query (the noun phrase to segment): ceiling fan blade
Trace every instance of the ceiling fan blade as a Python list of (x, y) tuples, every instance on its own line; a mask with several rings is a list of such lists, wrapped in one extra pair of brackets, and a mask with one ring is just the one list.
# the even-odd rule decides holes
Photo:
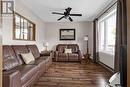
[(70, 16), (82, 16), (82, 14), (70, 14)]
[(72, 23), (73, 19), (70, 17), (69, 18), (69, 19)]
[(64, 15), (64, 13), (52, 12), (52, 14), (55, 14)]
[(58, 19), (58, 21), (64, 18), (66, 16), (62, 16), (62, 17)]

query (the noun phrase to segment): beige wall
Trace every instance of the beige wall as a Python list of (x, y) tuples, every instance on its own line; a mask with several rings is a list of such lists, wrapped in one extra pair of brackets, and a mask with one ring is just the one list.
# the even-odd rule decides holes
[[(68, 44), (71, 43), (71, 44), (75, 43), (79, 44), (80, 48), (83, 53), (86, 53), (86, 42), (84, 42), (83, 37), (86, 35), (90, 36), (89, 37), (89, 48), (91, 55), (92, 53), (93, 48), (92, 42), (93, 44), (93, 29), (92, 27), (93, 23), (91, 22), (48, 22), (50, 23), (46, 23), (45, 26), (46, 27), (45, 32), (45, 37), (47, 42), (49, 42), (50, 46), (49, 44), (49, 49), (51, 49), (55, 50), (56, 45), (59, 44), (64, 43)], [(59, 38), (59, 29), (76, 29), (76, 40), (72, 41), (60, 41)]]
[(8, 15), (3, 17), (3, 29), (4, 29), (2, 33), (3, 35), (3, 44), (6, 45), (20, 45), (33, 44), (37, 44), (37, 45), (40, 51), (41, 50), (43, 49), (43, 43), (45, 32), (44, 33), (45, 27), (44, 21), (43, 21), (38, 17), (29, 9), (23, 4), (19, 1), (21, 0), (15, 0), (15, 11), (25, 17), (30, 20), (36, 24), (36, 41), (27, 41), (17, 40), (13, 40), (13, 19), (12, 15)]
[(128, 72), (127, 70), (128, 75), (127, 78), (128, 76), (127, 83), (127, 87), (130, 87), (130, 0), (127, 0), (127, 9), (128, 13), (127, 11), (128, 15), (127, 13), (128, 17), (127, 15), (128, 19), (128, 23), (127, 21), (128, 25), (127, 32), (128, 37), (127, 35), (127, 39), (128, 43), (127, 41), (128, 46), (127, 49), (128, 47), (127, 52), (127, 68)]

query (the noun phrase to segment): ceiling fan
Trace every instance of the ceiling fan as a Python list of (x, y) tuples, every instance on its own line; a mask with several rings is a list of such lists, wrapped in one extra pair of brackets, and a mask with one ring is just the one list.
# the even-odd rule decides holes
[(58, 19), (58, 21), (64, 18), (67, 19), (69, 19), (72, 23), (73, 19), (72, 20), (71, 16), (82, 16), (82, 14), (72, 14), (69, 12), (73, 9), (69, 7), (67, 8), (66, 8), (64, 13), (52, 12), (52, 14), (64, 15), (62, 17)]

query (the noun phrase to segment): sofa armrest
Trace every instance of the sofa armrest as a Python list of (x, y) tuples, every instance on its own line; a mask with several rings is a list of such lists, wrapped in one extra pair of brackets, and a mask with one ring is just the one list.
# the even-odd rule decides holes
[(54, 58), (54, 51), (51, 51), (50, 53), (50, 57), (53, 58)]
[(59, 52), (57, 51), (54, 52), (55, 56), (55, 61), (57, 61)]
[(17, 70), (18, 71), (14, 70), (10, 70), (8, 71), (3, 71), (3, 87), (21, 87), (21, 75), (19, 71)]
[(78, 50), (78, 54), (79, 56), (78, 55), (80, 62), (82, 59), (82, 55), (80, 50)]

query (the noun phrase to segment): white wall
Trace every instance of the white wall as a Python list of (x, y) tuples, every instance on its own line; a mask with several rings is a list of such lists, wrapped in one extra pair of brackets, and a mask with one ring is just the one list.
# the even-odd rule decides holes
[(100, 58), (99, 59), (100, 61), (113, 69), (114, 69), (114, 55), (107, 53), (103, 52), (99, 52), (99, 56)]
[[(46, 23), (45, 26), (46, 27), (45, 32), (46, 32), (45, 34), (46, 42), (50, 42), (48, 43), (50, 44), (48, 49), (52, 49), (55, 50), (56, 45), (62, 43), (67, 43), (67, 44), (71, 43), (71, 44), (75, 43), (79, 44), (80, 47), (82, 52), (85, 53), (86, 53), (86, 41), (85, 43), (83, 39), (84, 35), (89, 35), (89, 49), (91, 54), (92, 54), (93, 46), (92, 47), (93, 39), (93, 31), (92, 24), (94, 23), (90, 22), (48, 22), (50, 23)], [(60, 41), (59, 38), (59, 29), (76, 29), (76, 40), (74, 41)]]
[(26, 18), (30, 20), (36, 24), (36, 41), (25, 41), (17, 40), (13, 40), (13, 19), (12, 15), (7, 15), (3, 17), (3, 44), (6, 45), (16, 45), (20, 44), (18, 45), (33, 44), (37, 44), (37, 45), (39, 49), (39, 50), (43, 50), (43, 45), (45, 29), (45, 25), (43, 21), (35, 15), (24, 5), (19, 1), (21, 0), (15, 0), (15, 11)]

